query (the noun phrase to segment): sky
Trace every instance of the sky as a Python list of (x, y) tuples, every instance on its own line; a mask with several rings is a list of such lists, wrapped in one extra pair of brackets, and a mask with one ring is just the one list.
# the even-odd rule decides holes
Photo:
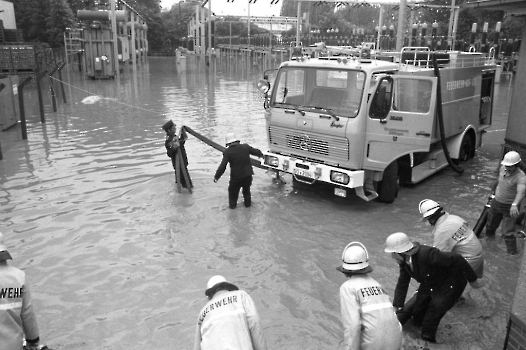
[[(248, 16), (248, 0), (235, 0), (228, 2), (225, 0), (212, 0), (212, 12), (216, 14), (216, 16), (224, 16), (228, 15), (237, 16)], [(282, 0), (278, 1), (278, 3), (274, 5), (270, 4), (271, 0), (256, 0), (256, 2), (250, 5), (250, 16), (279, 16), (282, 2)], [(169, 9), (173, 4), (177, 4), (181, 0), (161, 0), (161, 6), (165, 9)], [(208, 4), (204, 6), (208, 8)]]

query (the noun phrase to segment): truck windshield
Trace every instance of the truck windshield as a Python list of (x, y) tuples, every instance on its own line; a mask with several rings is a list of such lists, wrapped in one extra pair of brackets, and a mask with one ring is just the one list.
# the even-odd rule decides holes
[(278, 74), (271, 98), (270, 105), (276, 108), (296, 108), (309, 110), (324, 109), (337, 116), (353, 118), (358, 114), (364, 89), (365, 75), (364, 71), (352, 70), (344, 70), (309, 67), (282, 67)]

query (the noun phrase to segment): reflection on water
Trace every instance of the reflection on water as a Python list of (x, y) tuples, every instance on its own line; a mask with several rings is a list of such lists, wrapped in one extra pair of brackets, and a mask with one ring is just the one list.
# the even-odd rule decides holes
[[(255, 147), (266, 149), (263, 101), (257, 90), (256, 81), (276, 63), (227, 54), (210, 63), (203, 59), (188, 57), (184, 67), (172, 58), (152, 58), (135, 72), (127, 66), (117, 80), (86, 81), (77, 71), (67, 71), (66, 100), (55, 115), (46, 93), (46, 124), (41, 124), (34, 87), (27, 90), (26, 107), (29, 128), (27, 141), (22, 141), (17, 127), (1, 133), (4, 158), (0, 163), (0, 230), (4, 233), (15, 264), (27, 271), (34, 296), (44, 342), (58, 349), (191, 349), (198, 312), (205, 302), (204, 289), (209, 276), (220, 273), (254, 296), (271, 349), (336, 349), (342, 336), (338, 291), (345, 278), (336, 271), (344, 245), (353, 240), (362, 241), (369, 249), (375, 277), (393, 294), (398, 269), (382, 248), (386, 237), (394, 231), (404, 231), (422, 243), (431, 243), (430, 228), (420, 221), (416, 204), (427, 197), (444, 203), (449, 210), (475, 223), (489, 193), (507, 118), (510, 85), (498, 86), (494, 122), (476, 159), (466, 164), (463, 176), (448, 169), (418, 185), (402, 188), (395, 204), (367, 203), (357, 198), (336, 198), (328, 188), (301, 186), (277, 183), (257, 168), (253, 188), (253, 208), (227, 209), (227, 177), (214, 184), (213, 175), (222, 155), (191, 136), (187, 144), (189, 168), (195, 187), (194, 194), (176, 192), (170, 160), (165, 154), (162, 124), (170, 117), (180, 126), (187, 125), (222, 145), (225, 133), (232, 131)], [(518, 257), (506, 256), (502, 241), (490, 244), (483, 243), (486, 252), (485, 289), (469, 290), (467, 301), (455, 307), (443, 320), (437, 337), (459, 348), (477, 345), (484, 349), (496, 349), (503, 345), (506, 324), (518, 272)], [(103, 97), (89, 105), (81, 102), (88, 96)]]

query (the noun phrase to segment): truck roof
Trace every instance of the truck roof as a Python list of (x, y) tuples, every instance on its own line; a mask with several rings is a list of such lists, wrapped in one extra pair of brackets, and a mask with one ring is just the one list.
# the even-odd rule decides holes
[[(361, 70), (368, 73), (391, 71), (391, 72), (400, 71), (416, 73), (417, 72), (428, 72), (433, 70), (432, 59), (432, 52), (412, 51), (414, 52), (401, 52), (405, 63), (392, 62), (386, 59), (394, 58), (390, 56), (378, 56), (372, 59), (366, 59), (357, 57), (335, 56), (331, 57), (309, 58), (303, 57), (299, 59), (283, 62), (280, 67), (307, 67), (356, 70)], [(496, 69), (495, 62), (492, 60), (479, 54), (474, 54), (459, 52), (443, 52), (438, 54), (437, 61), (441, 69), (454, 69), (472, 67), (481, 67), (487, 69)]]
[(389, 71), (399, 71), (399, 64), (382, 60), (339, 57), (330, 57), (328, 58), (304, 58), (283, 62), (279, 67), (303, 67), (326, 68), (338, 69), (361, 70), (366, 72)]

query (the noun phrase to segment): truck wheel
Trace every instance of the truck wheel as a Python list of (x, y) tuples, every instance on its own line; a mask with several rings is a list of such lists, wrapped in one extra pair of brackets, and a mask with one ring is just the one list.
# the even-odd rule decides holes
[(395, 198), (397, 197), (399, 184), (398, 171), (398, 165), (397, 161), (394, 161), (385, 169), (383, 175), (383, 179), (377, 183), (378, 201), (386, 203), (390, 203), (394, 202)]
[(472, 142), (470, 134), (466, 134), (463, 138), (460, 148), (459, 153), (459, 157), (458, 159), (454, 159), (454, 163), (458, 165), (462, 162), (465, 162), (473, 157), (474, 153), (473, 145)]

